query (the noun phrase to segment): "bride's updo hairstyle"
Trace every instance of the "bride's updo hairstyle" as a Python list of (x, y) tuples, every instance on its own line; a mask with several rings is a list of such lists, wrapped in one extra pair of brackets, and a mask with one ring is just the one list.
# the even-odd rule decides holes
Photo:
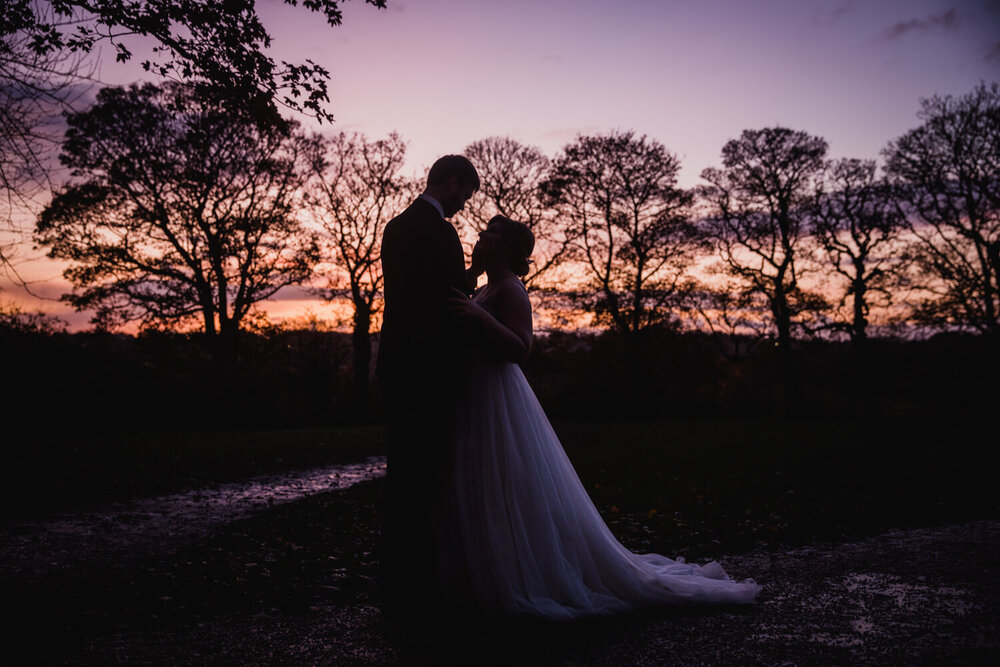
[(534, 234), (528, 226), (523, 223), (498, 215), (490, 220), (489, 225), (497, 225), (501, 234), (501, 245), (503, 249), (501, 255), (515, 275), (522, 277), (529, 273), (531, 261), (529, 258), (533, 250), (535, 242)]

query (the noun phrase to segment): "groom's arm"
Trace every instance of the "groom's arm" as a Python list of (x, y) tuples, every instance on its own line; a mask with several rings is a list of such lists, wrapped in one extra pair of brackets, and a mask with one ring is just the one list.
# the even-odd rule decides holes
[(479, 277), (485, 273), (485, 268), (474, 263), (469, 266), (465, 273), (466, 281), (466, 294), (470, 295), (474, 293), (477, 287)]
[(471, 335), (479, 342), (482, 347), (498, 358), (514, 363), (520, 363), (525, 360), (531, 348), (533, 335), (532, 318), (530, 301), (524, 288), (512, 281), (499, 284), (494, 302), (499, 307), (496, 317), (467, 297), (454, 292), (449, 304), (449, 308), (453, 315), (467, 323)]

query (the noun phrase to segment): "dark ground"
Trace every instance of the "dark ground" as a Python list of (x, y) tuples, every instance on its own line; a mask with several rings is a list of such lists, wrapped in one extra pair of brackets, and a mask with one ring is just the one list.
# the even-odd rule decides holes
[[(251, 516), (154, 544), (96, 540), (61, 551), (37, 547), (60, 536), (27, 532), (9, 521), (0, 531), (5, 544), (0, 580), (5, 608), (15, 613), (3, 626), (6, 664), (342, 664), (365, 665), (422, 664), (652, 665), (677, 664), (996, 664), (1000, 656), (998, 620), (1000, 529), (996, 507), (996, 453), (974, 438), (975, 426), (894, 423), (868, 427), (869, 439), (851, 444), (845, 438), (857, 424), (655, 422), (651, 423), (564, 425), (558, 431), (608, 524), (629, 548), (703, 561), (715, 556), (735, 578), (754, 577), (765, 589), (754, 606), (652, 610), (624, 617), (558, 625), (529, 622), (456, 624), (431, 617), (400, 625), (388, 622), (380, 611), (377, 578), (379, 480), (261, 510)], [(125, 513), (110, 516), (101, 531), (123, 534), (138, 518)]]
[(280, 506), (223, 527), (211, 537), (188, 544), (164, 544), (158, 554), (76, 552), (61, 562), (25, 563), (3, 576), (8, 608), (18, 612), (8, 623), (7, 664), (291, 664), (371, 665), (464, 663), (506, 665), (835, 664), (996, 664), (998, 649), (996, 564), (1000, 555), (1000, 522), (990, 521), (898, 531), (853, 542), (759, 551), (720, 559), (735, 578), (754, 576), (765, 588), (755, 606), (651, 610), (625, 617), (565, 624), (527, 622), (465, 625), (434, 621), (418, 630), (386, 620), (378, 606), (375, 519), (380, 480)]

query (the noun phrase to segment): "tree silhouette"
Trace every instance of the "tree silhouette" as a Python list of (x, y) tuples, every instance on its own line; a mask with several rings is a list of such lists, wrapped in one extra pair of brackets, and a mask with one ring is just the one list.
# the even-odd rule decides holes
[[(18, 253), (27, 247), (23, 220), (33, 217), (50, 191), (51, 158), (62, 132), (59, 113), (77, 111), (76, 103), (90, 89), (97, 66), (95, 53), (102, 44), (110, 46), (118, 62), (130, 61), (129, 39), (141, 38), (155, 43), (153, 57), (141, 63), (146, 71), (195, 86), (207, 95), (216, 95), (231, 113), (272, 123), (277, 117), (278, 104), (328, 121), (333, 119), (326, 107), (328, 70), (310, 60), (300, 64), (276, 61), (266, 53), (272, 40), (258, 15), (253, 0), (129, 0), (0, 0), (0, 188), (0, 266), (17, 282), (25, 284), (17, 273)], [(341, 0), (302, 0), (302, 8), (320, 14), (331, 27), (342, 24)], [(368, 4), (384, 9), (386, 0), (364, 0)], [(299, 0), (283, 0), (284, 4), (299, 6)]]
[[(308, 59), (304, 64), (277, 62), (264, 52), (271, 46), (271, 38), (258, 16), (254, 0), (227, 0), (220, 2), (205, 0), (63, 0), (1, 0), (0, 14), (13, 19), (4, 23), (4, 32), (16, 32), (25, 37), (36, 54), (47, 57), (89, 53), (100, 43), (111, 44), (117, 61), (127, 61), (133, 56), (126, 43), (128, 38), (138, 36), (155, 39), (154, 58), (141, 63), (144, 69), (170, 79), (177, 79), (215, 92), (233, 113), (274, 117), (277, 103), (312, 114), (323, 120), (332, 120), (332, 115), (322, 107), (328, 98), (327, 87), (328, 71)], [(301, 7), (321, 15), (331, 27), (342, 23), (341, 0), (302, 0)], [(386, 0), (364, 0), (368, 4), (384, 9)], [(298, 6), (300, 0), (282, 0), (285, 5)]]
[(40, 335), (50, 335), (66, 332), (67, 326), (66, 322), (55, 316), (40, 311), (32, 312), (25, 311), (16, 305), (0, 302), (0, 336), (7, 334)]
[(322, 142), (313, 162), (314, 179), (307, 195), (308, 203), (323, 231), (321, 238), (323, 257), (333, 257), (333, 274), (328, 276), (329, 285), (321, 291), (327, 299), (349, 297), (353, 306), (352, 338), (353, 350), (354, 390), (358, 413), (363, 415), (367, 411), (371, 357), (370, 333), (373, 317), (379, 313), (383, 277), (381, 269), (381, 238), (386, 223), (405, 208), (417, 193), (416, 183), (401, 176), (407, 144), (394, 132), (385, 139), (371, 141), (363, 135), (341, 133)]
[(827, 261), (826, 265), (847, 281), (847, 288), (841, 296), (839, 304), (842, 308), (850, 301), (850, 315), (841, 326), (848, 332), (855, 346), (862, 346), (867, 337), (868, 317), (874, 299), (879, 305), (888, 306), (892, 296), (892, 288), (898, 281), (899, 237), (904, 221), (896, 206), (891, 186), (876, 176), (876, 163), (872, 160), (844, 159), (829, 164), (822, 191), (817, 198), (812, 217), (812, 232)]
[(106, 327), (136, 320), (147, 326), (175, 325), (200, 317), (205, 334), (229, 346), (252, 307), (285, 286), (307, 279), (317, 256), (317, 247), (296, 216), (297, 199), (308, 174), (306, 142), (289, 124), (263, 126), (232, 115), (221, 105), (174, 83), (163, 87), (149, 85), (102, 89), (93, 108), (70, 116), (61, 158), (79, 180), (59, 191), (39, 218), (35, 235), (52, 257), (72, 262), (64, 274), (74, 284), (74, 293), (63, 298), (79, 309), (96, 308), (95, 323)]
[(677, 187), (679, 160), (660, 143), (632, 132), (615, 131), (605, 135), (581, 136), (562, 150), (543, 186), (551, 202), (556, 206), (573, 244), (573, 257), (578, 260), (588, 283), (588, 291), (581, 295), (582, 305), (602, 321), (623, 332), (634, 332), (668, 319), (671, 300), (676, 297), (693, 255), (695, 234), (689, 217), (692, 194)]
[(691, 319), (695, 327), (706, 331), (724, 356), (731, 361), (737, 361), (751, 356), (760, 342), (766, 338), (767, 332), (761, 325), (761, 305), (755, 295), (744, 290), (730, 278), (726, 282), (709, 284), (693, 280), (686, 286), (686, 292), (681, 303), (682, 308)]
[(957, 327), (1000, 336), (1000, 85), (982, 83), (969, 94), (958, 98), (937, 96), (921, 101), (921, 126), (890, 142), (884, 152), (888, 177), (897, 186), (916, 241), (911, 247), (912, 259), (927, 279), (924, 285), (930, 294), (916, 314), (922, 321), (945, 327)]
[(723, 169), (705, 169), (700, 176), (711, 184), (701, 191), (712, 210), (704, 225), (716, 247), (726, 271), (737, 280), (741, 289), (767, 303), (780, 349), (789, 350), (794, 319), (800, 312), (820, 307), (821, 301), (814, 295), (804, 292), (799, 285), (800, 272), (797, 265), (799, 246), (808, 233), (806, 218), (808, 205), (823, 167), (827, 144), (824, 139), (781, 127), (745, 130), (738, 139), (727, 141), (722, 150)]
[[(0, 3), (0, 96), (0, 236), (0, 264), (18, 283), (16, 251), (24, 247), (22, 219), (32, 218), (41, 207), (41, 202), (49, 193), (50, 182), (49, 173), (61, 133), (60, 114), (71, 110), (89, 88), (91, 70), (84, 65), (82, 54), (67, 56), (61, 53), (39, 52), (24, 30), (32, 22), (33, 14), (25, 13), (26, 3)], [(36, 6), (32, 11), (41, 12), (45, 9)]]
[(533, 231), (536, 241), (531, 270), (523, 279), (528, 289), (537, 288), (546, 275), (550, 275), (566, 258), (571, 239), (547, 202), (541, 186), (549, 174), (550, 160), (537, 148), (524, 145), (508, 137), (489, 137), (468, 145), (463, 153), (476, 165), (481, 184), (479, 191), (466, 205), (461, 218), (468, 221), (476, 232), (483, 231), (494, 215), (501, 215), (525, 223)]

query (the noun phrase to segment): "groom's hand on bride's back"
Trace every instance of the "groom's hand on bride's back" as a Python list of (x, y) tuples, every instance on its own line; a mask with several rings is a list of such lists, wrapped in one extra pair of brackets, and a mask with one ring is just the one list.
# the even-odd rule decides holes
[(447, 311), (452, 317), (461, 322), (472, 323), (486, 314), (484, 310), (467, 295), (461, 290), (454, 288), (450, 288), (449, 295), (445, 301)]

